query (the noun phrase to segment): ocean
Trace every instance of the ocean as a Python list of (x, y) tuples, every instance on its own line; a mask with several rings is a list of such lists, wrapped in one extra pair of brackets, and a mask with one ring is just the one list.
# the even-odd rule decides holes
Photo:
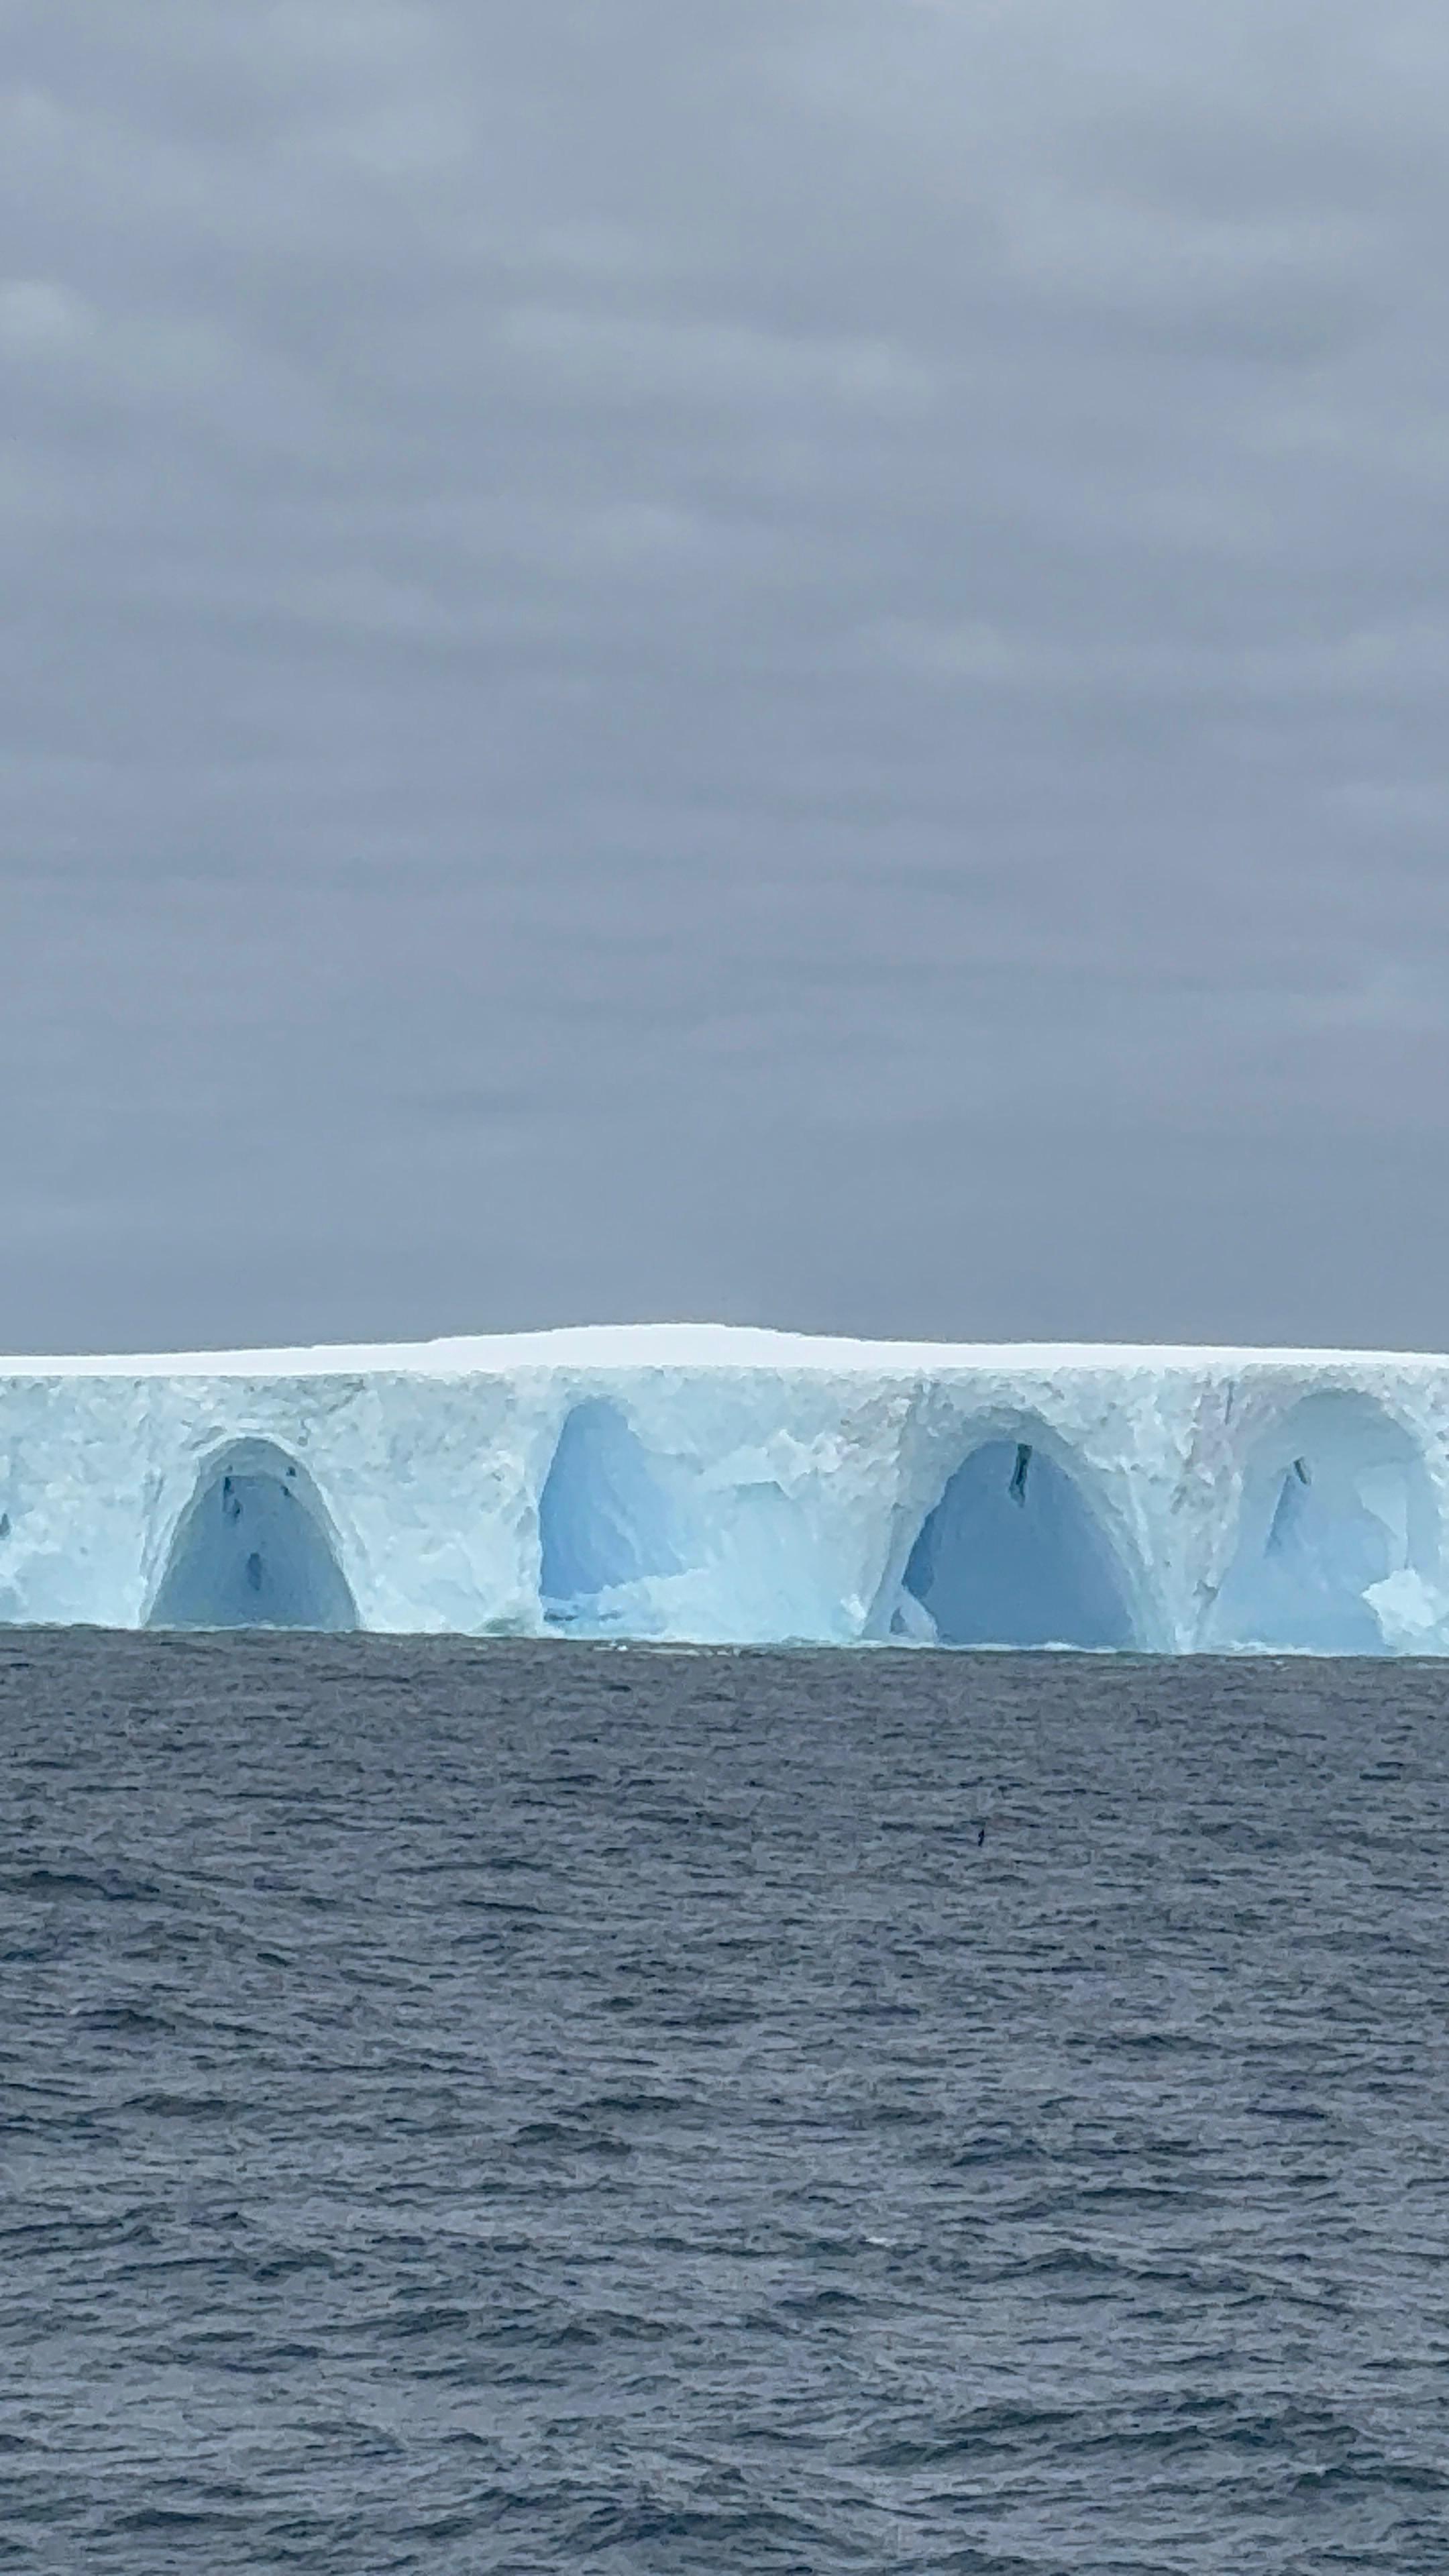
[(703, 1652), (365, 1637), (158, 1637), (0, 1631), (5, 1829), (0, 1858), (0, 2569), (162, 2576), (600, 2571), (600, 2576), (823, 2576), (894, 2568), (985, 2576), (1294, 2576), (1449, 2567), (1449, 1666), (880, 1652)]

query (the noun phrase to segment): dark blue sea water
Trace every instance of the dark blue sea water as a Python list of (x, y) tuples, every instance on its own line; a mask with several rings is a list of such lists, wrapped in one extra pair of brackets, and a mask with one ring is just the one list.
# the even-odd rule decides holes
[(166, 1639), (10, 1632), (0, 1642), (5, 1830), (0, 1855), (0, 2568), (155, 2576), (236, 2571), (754, 2571), (952, 2570), (963, 2576), (1170, 2571), (1246, 2576), (1449, 2568), (1449, 1669), (1432, 1665), (1186, 1663), (900, 1654), (733, 1655), (366, 1639)]

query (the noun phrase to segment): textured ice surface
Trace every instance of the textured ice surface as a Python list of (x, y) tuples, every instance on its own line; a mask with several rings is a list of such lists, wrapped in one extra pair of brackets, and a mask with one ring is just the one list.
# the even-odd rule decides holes
[(642, 1325), (364, 1349), (0, 1362), (0, 1618), (14, 1621), (582, 1634), (708, 1642), (855, 1641), (1377, 1653), (1448, 1651), (1449, 1359), (1392, 1355), (1076, 1347), (871, 1344), (721, 1327)]

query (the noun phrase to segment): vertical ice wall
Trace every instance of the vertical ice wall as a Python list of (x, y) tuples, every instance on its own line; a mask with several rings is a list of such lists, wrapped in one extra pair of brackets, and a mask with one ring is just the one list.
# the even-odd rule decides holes
[(1449, 1361), (1350, 1355), (864, 1345), (714, 1328), (619, 1328), (379, 1351), (0, 1364), (0, 1619), (22, 1621), (546, 1633), (740, 1643), (857, 1641), (1184, 1651), (1449, 1651), (1444, 1512), (1449, 1489)]

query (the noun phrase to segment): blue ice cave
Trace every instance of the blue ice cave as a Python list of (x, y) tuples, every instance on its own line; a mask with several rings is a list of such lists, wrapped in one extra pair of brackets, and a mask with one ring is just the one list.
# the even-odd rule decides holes
[(341, 1568), (326, 1511), (305, 1471), (281, 1449), (262, 1439), (235, 1443), (209, 1463), (178, 1526), (147, 1623), (153, 1627), (187, 1629), (275, 1628), (339, 1631), (358, 1627), (356, 1604)]
[[(953, 1475), (916, 1539), (904, 1576), (905, 1601), (895, 1616), (894, 1633), (933, 1636), (943, 1644), (964, 1646), (1130, 1648), (1136, 1639), (1125, 1583), (1111, 1544), (1072, 1475), (1029, 1435), (985, 1441)], [(910, 1607), (912, 1601), (927, 1615), (924, 1623)]]
[(1373, 1588), (1401, 1579), (1433, 1581), (1438, 1567), (1437, 1513), (1421, 1451), (1406, 1430), (1371, 1397), (1346, 1391), (1326, 1391), (1301, 1401), (1259, 1441), (1246, 1470), (1235, 1552), (1209, 1621), (1204, 1644), (1330, 1654), (1381, 1654), (1387, 1642)]
[(541, 1600), (547, 1625), (586, 1633), (609, 1629), (622, 1615), (618, 1597), (626, 1589), (681, 1570), (675, 1514), (644, 1446), (618, 1407), (604, 1398), (576, 1403), (565, 1420), (540, 1500)]

